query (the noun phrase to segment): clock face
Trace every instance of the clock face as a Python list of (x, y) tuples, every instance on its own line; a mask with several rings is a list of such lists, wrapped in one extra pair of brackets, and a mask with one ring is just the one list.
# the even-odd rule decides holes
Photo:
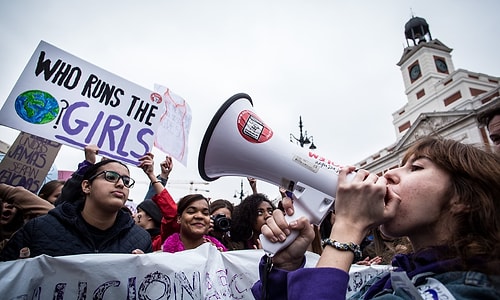
[(445, 73), (448, 73), (448, 68), (446, 62), (442, 59), (436, 59), (435, 62), (436, 66), (438, 71)]
[(416, 65), (412, 66), (410, 70), (410, 78), (413, 80), (415, 80), (420, 76), (421, 72), (420, 67), (417, 63)]

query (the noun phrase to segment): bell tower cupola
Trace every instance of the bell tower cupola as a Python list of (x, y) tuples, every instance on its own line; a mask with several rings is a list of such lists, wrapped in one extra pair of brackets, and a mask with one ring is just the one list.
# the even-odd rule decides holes
[(408, 48), (410, 45), (409, 43), (410, 39), (413, 43), (413, 47), (423, 42), (428, 42), (432, 40), (431, 34), (429, 30), (429, 26), (425, 19), (418, 17), (412, 17), (405, 25), (405, 35)]

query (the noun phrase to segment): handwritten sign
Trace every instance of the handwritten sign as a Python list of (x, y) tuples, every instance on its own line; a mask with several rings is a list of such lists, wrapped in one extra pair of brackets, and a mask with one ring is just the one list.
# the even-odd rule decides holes
[(62, 145), (56, 142), (27, 133), (21, 132), (18, 136), (14, 143), (9, 149), (0, 163), (0, 183), (5, 183), (14, 186), (22, 186), (34, 193), (38, 193)]
[(137, 164), (138, 158), (152, 149), (155, 132), (158, 126), (160, 117), (164, 110), (161, 95), (132, 83), (95, 66), (45, 42), (41, 41), (0, 111), (0, 124), (80, 149), (89, 144), (96, 144), (100, 149), (100, 154), (130, 164)]
[(190, 107), (184, 99), (174, 93), (169, 89), (160, 85), (155, 85), (155, 92), (156, 92), (162, 95), (165, 111), (161, 118), (160, 125), (158, 128), (154, 144), (158, 148), (164, 152), (169, 154), (187, 167), (188, 140), (192, 116)]

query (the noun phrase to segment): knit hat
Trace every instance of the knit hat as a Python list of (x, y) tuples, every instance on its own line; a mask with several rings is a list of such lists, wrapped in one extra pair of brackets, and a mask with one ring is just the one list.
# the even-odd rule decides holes
[(148, 215), (152, 218), (155, 223), (156, 226), (159, 227), (161, 223), (162, 215), (160, 210), (156, 203), (154, 202), (150, 199), (146, 199), (137, 206), (137, 208), (142, 210)]

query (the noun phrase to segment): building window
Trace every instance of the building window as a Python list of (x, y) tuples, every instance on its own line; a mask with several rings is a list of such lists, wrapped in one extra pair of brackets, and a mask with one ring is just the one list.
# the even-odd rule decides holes
[(472, 88), (470, 88), (470, 91), (472, 96), (476, 96), (486, 92), (486, 91), (478, 89)]
[(481, 100), (481, 103), (484, 104), (499, 96), (499, 92), (498, 91), (493, 94)]
[(483, 141), (486, 145), (490, 145), (488, 134), (486, 131), (487, 130), (483, 127), (479, 128), (481, 136)]
[(410, 125), (410, 121), (407, 121), (407, 122), (400, 126), (399, 126), (398, 130), (399, 128), (399, 132), (402, 132), (407, 129), (410, 128), (411, 124)]
[(423, 89), (418, 92), (416, 94), (417, 99), (418, 99), (422, 98), (425, 94), (425, 90)]
[(447, 106), (451, 104), (462, 97), (460, 91), (457, 92), (448, 97), (443, 101), (445, 106)]

